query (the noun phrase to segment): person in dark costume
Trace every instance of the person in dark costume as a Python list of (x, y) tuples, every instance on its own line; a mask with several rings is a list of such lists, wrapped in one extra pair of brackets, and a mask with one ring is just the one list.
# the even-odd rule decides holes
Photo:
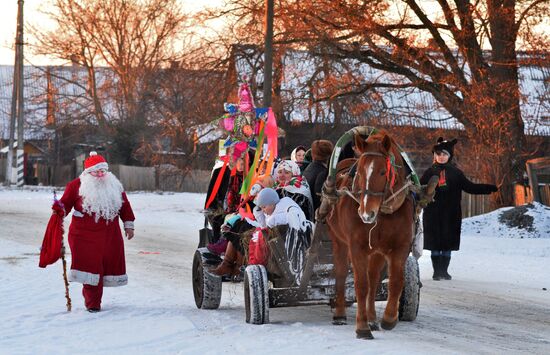
[(489, 184), (477, 184), (470, 181), (459, 168), (452, 163), (454, 145), (458, 143), (456, 139), (449, 141), (439, 137), (432, 150), (434, 159), (434, 163), (423, 175), (420, 180), (421, 184), (426, 184), (433, 175), (440, 176), (435, 192), (434, 201), (425, 207), (423, 217), (424, 243), (424, 249), (431, 250), (431, 257), (434, 270), (433, 280), (451, 280), (451, 276), (448, 272), (448, 268), (451, 258), (451, 252), (459, 250), (462, 218), (461, 207), (461, 197), (462, 191), (472, 194), (489, 194), (498, 190), (497, 186)]
[(210, 251), (218, 255), (224, 252), (227, 246), (227, 241), (222, 234), (222, 227), (228, 214), (237, 213), (240, 202), (240, 194), (239, 194), (244, 178), (244, 158), (238, 158), (235, 163), (235, 170), (228, 175), (230, 175), (227, 181), (225, 196), (222, 202), (222, 211), (218, 210), (218, 214), (213, 221), (216, 225), (211, 223), (213, 227), (214, 241), (208, 244), (207, 247)]
[(219, 188), (211, 204), (206, 208), (207, 203), (213, 191), (215, 184), (222, 169), (221, 165), (214, 168), (211, 177), (206, 196), (204, 213), (212, 227), (213, 234), (212, 237), (212, 242), (216, 243), (220, 239), (221, 233), (220, 229), (224, 221), (224, 215), (223, 211), (225, 196), (227, 192), (230, 178), (230, 169), (225, 169)]
[(313, 201), (314, 210), (320, 207), (320, 194), (324, 183), (328, 174), (328, 165), (333, 149), (333, 143), (327, 140), (315, 140), (312, 144), (311, 149), (312, 161), (308, 166), (303, 173), (304, 176), (307, 180), (310, 187)]

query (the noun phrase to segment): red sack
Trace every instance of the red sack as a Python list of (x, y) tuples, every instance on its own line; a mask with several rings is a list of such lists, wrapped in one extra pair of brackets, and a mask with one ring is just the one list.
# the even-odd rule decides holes
[(61, 256), (61, 252), (63, 232), (63, 217), (57, 213), (53, 213), (51, 217), (47, 226), (42, 245), (40, 253), (39, 267), (44, 268), (48, 265), (55, 263)]
[(269, 251), (263, 234), (263, 230), (258, 228), (253, 234), (249, 244), (249, 256), (248, 265), (267, 265), (269, 256)]

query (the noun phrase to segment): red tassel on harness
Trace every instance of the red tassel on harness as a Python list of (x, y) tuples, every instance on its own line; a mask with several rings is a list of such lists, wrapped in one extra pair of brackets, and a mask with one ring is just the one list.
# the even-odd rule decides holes
[(386, 158), (386, 179), (389, 183), (390, 181), (390, 188), (393, 188), (395, 184), (396, 177), (394, 165), (393, 165), (391, 160), (389, 156), (387, 157)]

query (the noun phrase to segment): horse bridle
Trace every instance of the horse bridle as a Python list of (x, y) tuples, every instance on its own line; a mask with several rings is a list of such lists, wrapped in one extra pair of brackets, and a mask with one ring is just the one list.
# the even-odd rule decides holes
[[(366, 189), (361, 190), (363, 191), (355, 191), (355, 183), (358, 173), (356, 173), (352, 182), (351, 193), (354, 195), (362, 196), (364, 194), (371, 196), (375, 196), (384, 197), (388, 191), (389, 184), (391, 179), (386, 178), (386, 183), (383, 192), (376, 192)], [(389, 155), (384, 154), (379, 152), (363, 152), (357, 161), (358, 163), (362, 156), (374, 156), (381, 157), (385, 159), (390, 159)]]
[(359, 157), (357, 161), (364, 155), (376, 156), (385, 158), (387, 161), (386, 183), (382, 192), (376, 192), (366, 189), (359, 191), (355, 191), (355, 181), (358, 174), (356, 173), (352, 182), (351, 191), (344, 187), (340, 190), (337, 190), (337, 195), (341, 196), (345, 195), (350, 197), (360, 205), (361, 203), (360, 199), (362, 194), (373, 196), (384, 197), (389, 191), (393, 193), (383, 200), (380, 206), (381, 210), (385, 213), (391, 213), (394, 211), (394, 207), (390, 207), (389, 203), (415, 184), (411, 181), (406, 182), (401, 188), (394, 192), (393, 187), (397, 173), (394, 169), (403, 167), (395, 164), (391, 156), (378, 152), (365, 152)]

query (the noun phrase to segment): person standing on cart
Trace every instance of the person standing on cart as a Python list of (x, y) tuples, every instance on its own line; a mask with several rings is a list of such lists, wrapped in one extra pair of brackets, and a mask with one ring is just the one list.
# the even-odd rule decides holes
[(310, 188), (312, 197), (314, 210), (320, 207), (320, 196), (323, 186), (328, 174), (328, 166), (333, 150), (333, 143), (327, 140), (315, 140), (312, 144), (311, 149), (312, 161), (305, 170), (303, 174), (307, 181)]
[(206, 196), (204, 213), (212, 228), (213, 233), (211, 242), (215, 243), (220, 240), (221, 233), (220, 229), (224, 222), (224, 217), (223, 208), (225, 197), (227, 191), (230, 178), (230, 170), (225, 169), (215, 196), (210, 204), (208, 206), (208, 202), (214, 190), (218, 177), (222, 170), (222, 164), (216, 164), (220, 166), (215, 166), (212, 173)]
[(226, 224), (226, 219), (231, 217), (230, 215), (238, 212), (238, 208), (240, 203), (240, 195), (239, 193), (243, 182), (244, 174), (244, 159), (240, 157), (236, 160), (234, 168), (229, 177), (226, 190), (225, 197), (223, 201), (223, 212), (221, 215), (221, 221), (219, 216), (215, 222), (218, 229), (219, 238), (206, 246), (212, 252), (218, 255), (222, 254), (226, 250), (228, 241), (223, 235), (223, 229)]

